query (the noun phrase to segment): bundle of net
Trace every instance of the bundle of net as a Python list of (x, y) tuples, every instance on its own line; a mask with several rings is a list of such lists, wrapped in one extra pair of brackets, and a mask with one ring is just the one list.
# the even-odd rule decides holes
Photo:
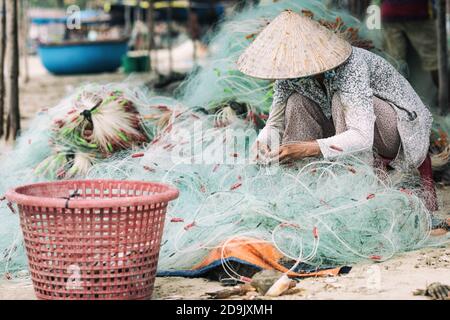
[[(151, 97), (150, 93), (141, 87), (124, 82), (109, 84), (89, 84), (83, 85), (53, 108), (42, 110), (37, 114), (29, 129), (21, 136), (13, 150), (3, 155), (0, 168), (0, 194), (4, 194), (8, 189), (21, 185), (41, 181), (51, 181), (65, 179), (84, 179), (91, 168), (100, 163), (124, 158), (146, 148), (147, 144), (165, 127), (173, 113), (168, 106), (177, 106), (170, 98)], [(13, 208), (3, 197), (0, 206), (0, 216), (2, 220), (0, 227), (0, 270), (12, 271), (24, 268), (26, 263), (17, 215), (12, 214)]]
[[(216, 117), (190, 110), (170, 99), (156, 98), (149, 100), (155, 104), (146, 105), (147, 112), (144, 118), (153, 119), (161, 109), (170, 109), (170, 115), (149, 144), (142, 147), (119, 151), (100, 161), (94, 163), (85, 175), (87, 179), (102, 178), (160, 181), (175, 185), (181, 192), (180, 198), (170, 206), (164, 233), (159, 266), (159, 270), (180, 270), (193, 268), (205, 258), (211, 250), (218, 248), (225, 250), (233, 239), (245, 237), (248, 241), (272, 243), (286, 258), (316, 266), (354, 263), (365, 259), (384, 260), (399, 252), (424, 246), (430, 230), (430, 217), (422, 202), (415, 194), (412, 183), (409, 190), (405, 184), (400, 188), (392, 183), (387, 175), (355, 157), (347, 157), (333, 162), (317, 160), (302, 161), (290, 167), (262, 166), (254, 162), (251, 149), (256, 137), (256, 132), (251, 122), (239, 118), (227, 124)], [(23, 266), (23, 255), (7, 246), (8, 266)]]
[(394, 183), (387, 173), (362, 160), (359, 156), (347, 156), (334, 161), (312, 159), (299, 162), (290, 166), (265, 166), (255, 162), (251, 148), (257, 136), (251, 123), (239, 118), (225, 126), (214, 117), (181, 108), (170, 120), (167, 127), (147, 148), (145, 152), (104, 162), (93, 167), (88, 174), (89, 178), (109, 177), (113, 178), (155, 180), (172, 184), (180, 190), (180, 198), (170, 205), (168, 212), (158, 268), (165, 271), (194, 269), (215, 249), (226, 251), (228, 246), (236, 245), (235, 239), (247, 239), (246, 242), (268, 242), (293, 263), (300, 261), (314, 266), (350, 264), (366, 260), (383, 261), (398, 253), (426, 246), (431, 226), (430, 215), (418, 195), (416, 180), (412, 177), (396, 178)]
[[(327, 163), (319, 161), (293, 169), (280, 168), (276, 173), (266, 172), (257, 166), (236, 167), (214, 172), (213, 168), (206, 176), (195, 177), (176, 176), (174, 181), (181, 189), (185, 185), (193, 185), (188, 180), (196, 179), (201, 191), (203, 185), (209, 191), (193, 213), (184, 211), (185, 203), (190, 203), (194, 199), (181, 197), (177, 206), (171, 212), (176, 216), (167, 227), (165, 243), (161, 256), (161, 268), (193, 268), (214, 248), (225, 250), (229, 240), (243, 237), (272, 243), (285, 257), (316, 266), (350, 264), (366, 259), (385, 260), (397, 253), (420, 247), (427, 238), (430, 227), (429, 216), (421, 201), (415, 196), (387, 186), (381, 182), (369, 167), (348, 162)], [(349, 167), (358, 173), (349, 173)]]

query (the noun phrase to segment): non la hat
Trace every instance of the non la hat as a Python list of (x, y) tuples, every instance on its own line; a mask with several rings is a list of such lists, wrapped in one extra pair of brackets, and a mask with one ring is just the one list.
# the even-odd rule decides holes
[(347, 61), (352, 52), (352, 45), (328, 29), (312, 19), (289, 10), (283, 12), (266, 27), (240, 57), (237, 63), (239, 70), (243, 73), (252, 77), (263, 79), (289, 79), (306, 77), (326, 72), (335, 68)]

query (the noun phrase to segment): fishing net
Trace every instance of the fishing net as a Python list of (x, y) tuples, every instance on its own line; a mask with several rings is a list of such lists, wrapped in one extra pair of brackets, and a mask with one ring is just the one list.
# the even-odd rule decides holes
[[(211, 56), (204, 67), (193, 72), (172, 98), (155, 96), (149, 90), (126, 83), (104, 85), (87, 83), (55, 107), (41, 112), (19, 140), (14, 150), (3, 158), (0, 167), (0, 191), (4, 192), (10, 187), (37, 181), (76, 178), (146, 180), (168, 182), (180, 189), (181, 195), (169, 208), (159, 265), (160, 270), (188, 270), (202, 261), (213, 248), (227, 248), (233, 239), (240, 237), (273, 244), (288, 260), (305, 262), (313, 266), (350, 264), (365, 260), (383, 261), (397, 253), (429, 245), (430, 216), (418, 194), (418, 184), (413, 175), (396, 175), (395, 179), (362, 160), (364, 156), (346, 155), (334, 161), (311, 159), (288, 166), (261, 166), (253, 160), (252, 147), (269, 111), (273, 92), (272, 83), (247, 77), (235, 70), (235, 60), (269, 21), (283, 10), (289, 9), (309, 15), (313, 12), (315, 18), (364, 45), (364, 29), (359, 35), (347, 28), (360, 26), (358, 21), (342, 12), (329, 12), (319, 1), (279, 1), (246, 10), (230, 17), (211, 40)], [(25, 268), (26, 264), (16, 215), (12, 214), (4, 200), (1, 204), (0, 245), (0, 270), (11, 272)], [(224, 266), (233, 278), (237, 276), (224, 260)]]

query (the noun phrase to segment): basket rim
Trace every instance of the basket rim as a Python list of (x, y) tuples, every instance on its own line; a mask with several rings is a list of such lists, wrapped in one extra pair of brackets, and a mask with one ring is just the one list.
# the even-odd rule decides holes
[[(8, 201), (16, 203), (20, 205), (24, 205), (40, 207), (48, 207), (72, 209), (85, 208), (107, 208), (124, 207), (142, 205), (147, 205), (153, 203), (169, 202), (179, 197), (179, 190), (171, 185), (163, 183), (131, 180), (94, 179), (96, 180), (69, 180), (48, 182), (44, 182), (22, 185), (9, 190), (5, 195)], [(51, 185), (64, 185), (68, 183), (73, 183), (77, 184), (88, 183), (133, 183), (157, 186), (167, 189), (159, 194), (134, 196), (112, 198), (94, 199), (71, 199), (69, 200), (61, 198), (43, 197), (27, 195), (19, 191), (24, 188), (37, 187)]]

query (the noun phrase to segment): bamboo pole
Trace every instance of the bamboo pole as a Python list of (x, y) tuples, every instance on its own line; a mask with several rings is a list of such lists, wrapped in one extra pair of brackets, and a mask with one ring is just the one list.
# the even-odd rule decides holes
[(134, 21), (137, 22), (137, 21), (142, 22), (142, 4), (141, 0), (138, 0), (137, 2), (136, 11), (134, 13)]
[(125, 5), (124, 15), (125, 25), (125, 32), (128, 36), (130, 34), (131, 30), (131, 8), (129, 5)]
[(6, 133), (6, 139), (16, 140), (15, 139), (20, 130), (19, 90), (19, 83), (18, 79), (19, 73), (19, 55), (18, 32), (18, 0), (6, 0), (7, 22), (6, 21), (7, 36), (7, 48), (6, 53), (7, 71), (6, 91), (8, 111)]
[(28, 19), (28, 0), (21, 0), (21, 23), (19, 27), (20, 31), (21, 41), (21, 46), (23, 65), (23, 80), (26, 84), (29, 80), (29, 73), (28, 52), (28, 48), (27, 43), (29, 26)]
[(193, 65), (194, 67), (197, 63), (197, 56), (196, 37), (194, 33), (195, 33), (195, 22), (193, 14), (194, 14), (192, 7), (192, 3), (191, 0), (188, 0), (188, 18), (187, 20), (189, 32), (191, 36), (191, 40), (193, 45)]
[(154, 47), (155, 43), (154, 39), (155, 37), (155, 15), (154, 0), (149, 0), (149, 7), (147, 17), (147, 23), (149, 31), (149, 47), (151, 51)]
[(438, 0), (437, 5), (437, 21), (438, 43), (439, 76), (439, 107), (441, 114), (445, 115), (449, 113), (449, 96), (448, 89), (449, 85), (448, 72), (448, 42), (446, 26), (446, 0)]
[(154, 50), (155, 42), (155, 19), (154, 0), (149, 0), (149, 6), (147, 14), (147, 25), (149, 33), (148, 54), (150, 58), (150, 73), (155, 68), (154, 63), (156, 63), (156, 58), (153, 62), (152, 55), (152, 50)]
[(4, 134), (5, 100), (5, 82), (4, 71), (5, 67), (4, 63), (5, 59), (6, 41), (6, 13), (5, 0), (0, 0), (0, 13), (1, 11), (0, 20), (0, 139)]
[(172, 26), (173, 20), (173, 11), (172, 4), (173, 6), (172, 0), (168, 0), (167, 22), (168, 32), (169, 36), (168, 39), (168, 43), (169, 63), (169, 74), (170, 76), (173, 72), (173, 45), (172, 41), (173, 31), (173, 24)]

